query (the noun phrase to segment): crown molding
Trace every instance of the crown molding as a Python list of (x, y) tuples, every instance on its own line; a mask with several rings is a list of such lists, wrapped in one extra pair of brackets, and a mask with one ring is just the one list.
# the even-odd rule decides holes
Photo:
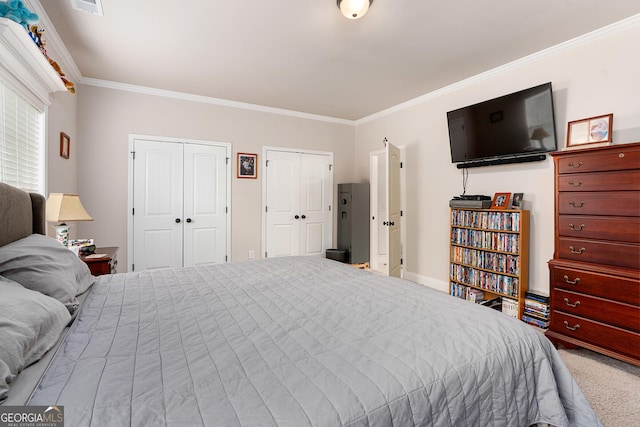
[(248, 110), (312, 120), (354, 126), (354, 121), (350, 120), (283, 109), (242, 102), (228, 100), (186, 93), (124, 83), (92, 78), (84, 77), (80, 79), (80, 83), (86, 85), (150, 95), (220, 106)]
[(503, 73), (537, 61), (541, 59), (605, 37), (610, 35), (640, 24), (640, 13), (630, 17), (559, 44), (505, 64), (487, 71), (436, 90), (381, 111), (362, 118), (355, 121), (355, 125), (358, 126), (412, 107), (428, 101), (473, 85), (496, 76)]
[(76, 64), (56, 30), (53, 24), (46, 13), (39, 0), (24, 0), (25, 5), (39, 16), (40, 20), (37, 24), (39, 28), (45, 30), (44, 39), (46, 43), (45, 47), (50, 57), (58, 63), (68, 80), (73, 82), (77, 82), (82, 78), (82, 74)]

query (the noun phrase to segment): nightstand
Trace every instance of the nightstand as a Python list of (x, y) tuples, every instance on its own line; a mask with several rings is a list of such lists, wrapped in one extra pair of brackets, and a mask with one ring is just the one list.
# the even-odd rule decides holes
[(117, 255), (118, 247), (105, 247), (103, 248), (96, 248), (95, 254), (104, 254), (105, 256), (97, 258), (89, 256), (81, 255), (79, 258), (87, 264), (93, 276), (97, 276), (107, 274), (115, 274), (117, 271)]

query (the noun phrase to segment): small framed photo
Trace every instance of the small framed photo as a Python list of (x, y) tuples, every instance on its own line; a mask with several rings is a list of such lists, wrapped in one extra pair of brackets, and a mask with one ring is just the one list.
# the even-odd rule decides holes
[(66, 159), (69, 159), (70, 153), (70, 138), (66, 133), (62, 132), (60, 134), (60, 156)]
[(523, 193), (514, 193), (512, 198), (511, 200), (510, 209), (519, 210), (523, 209)]
[(591, 144), (608, 143), (612, 143), (612, 130), (613, 114), (598, 116), (580, 120), (572, 121), (568, 123), (567, 138), (567, 147), (573, 147)]
[(512, 193), (495, 193), (495, 194), (492, 201), (491, 208), (492, 209), (506, 209), (509, 205), (509, 201), (511, 194)]
[(257, 154), (245, 153), (237, 153), (237, 178), (248, 178), (257, 179)]

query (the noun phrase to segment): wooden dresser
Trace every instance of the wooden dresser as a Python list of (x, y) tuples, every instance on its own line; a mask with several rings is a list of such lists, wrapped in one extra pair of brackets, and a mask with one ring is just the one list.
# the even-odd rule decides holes
[(568, 347), (583, 347), (640, 366), (640, 143), (634, 143), (551, 153), (555, 166), (555, 257), (550, 261), (551, 323), (546, 335), (555, 344), (561, 343)]

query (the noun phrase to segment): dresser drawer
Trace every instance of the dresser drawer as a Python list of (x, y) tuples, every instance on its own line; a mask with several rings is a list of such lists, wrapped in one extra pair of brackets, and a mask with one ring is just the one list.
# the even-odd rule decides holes
[(636, 191), (610, 191), (606, 192), (560, 192), (558, 195), (558, 214), (583, 215), (601, 215), (624, 216), (631, 216), (636, 217), (640, 216), (640, 192)]
[(552, 309), (587, 318), (597, 321), (637, 332), (640, 332), (640, 307), (591, 296), (584, 294), (555, 289), (552, 296), (553, 305)]
[(608, 240), (635, 243), (640, 243), (640, 217), (620, 217), (598, 216), (564, 215), (558, 215), (558, 232), (560, 236), (591, 239)]
[(640, 169), (635, 170), (608, 172), (565, 174), (558, 176), (558, 191), (608, 191), (631, 190), (640, 191)]
[(640, 245), (631, 243), (616, 243), (604, 241), (559, 237), (557, 254), (559, 258), (621, 267), (633, 269), (640, 269)]
[(613, 300), (637, 306), (640, 306), (640, 281), (638, 278), (634, 279), (614, 276), (572, 268), (551, 265), (550, 270), (552, 290), (557, 289), (563, 289), (575, 292)]
[(637, 169), (640, 164), (640, 149), (637, 145), (631, 146), (627, 146), (623, 145), (608, 147), (602, 150), (596, 149), (586, 152), (578, 152), (574, 154), (570, 154), (562, 153), (562, 156), (556, 158), (558, 174), (592, 172), (622, 170)]
[(609, 349), (620, 353), (625, 354), (637, 359), (640, 358), (640, 334), (635, 332), (619, 328), (558, 311), (552, 311), (550, 329), (560, 334), (579, 340)]

